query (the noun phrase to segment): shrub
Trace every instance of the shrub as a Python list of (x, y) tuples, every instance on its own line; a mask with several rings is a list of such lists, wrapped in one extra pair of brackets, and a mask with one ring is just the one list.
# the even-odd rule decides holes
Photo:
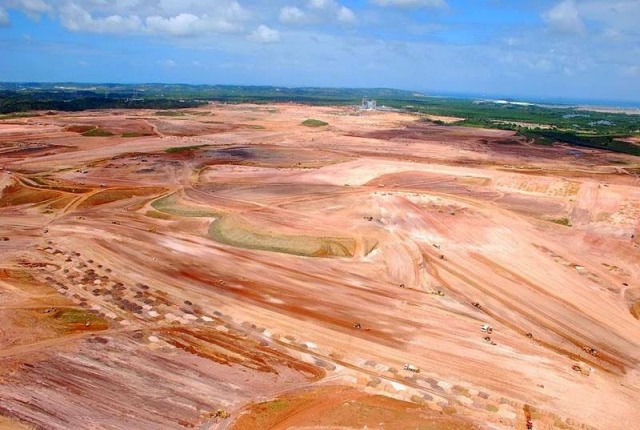
[(328, 123), (320, 120), (314, 119), (308, 119), (304, 121), (303, 120), (302, 125), (309, 127), (320, 127), (328, 125)]
[(167, 153), (177, 153), (186, 152), (201, 148), (206, 146), (208, 146), (204, 144), (202, 145), (196, 145), (180, 147), (172, 147), (165, 149), (166, 154)]
[(553, 219), (550, 221), (554, 222), (554, 223), (566, 226), (571, 226), (571, 222), (570, 222), (569, 218), (563, 217), (565, 218)]

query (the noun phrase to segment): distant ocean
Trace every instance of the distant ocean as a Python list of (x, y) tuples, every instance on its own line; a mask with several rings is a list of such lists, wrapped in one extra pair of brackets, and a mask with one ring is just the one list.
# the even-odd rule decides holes
[(452, 92), (439, 93), (427, 91), (423, 91), (424, 95), (440, 97), (448, 97), (466, 99), (497, 100), (504, 100), (512, 102), (526, 102), (536, 104), (566, 106), (583, 106), (609, 108), (632, 109), (640, 109), (640, 101), (624, 101), (610, 100), (588, 99), (539, 97), (518, 96), (501, 94), (460, 93)]

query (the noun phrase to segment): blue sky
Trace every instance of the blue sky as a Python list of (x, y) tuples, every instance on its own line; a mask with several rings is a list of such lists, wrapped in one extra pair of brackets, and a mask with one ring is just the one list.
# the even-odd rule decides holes
[(302, 86), (385, 87), (440, 93), (467, 93), (559, 99), (570, 98), (640, 102), (640, 0), (219, 0), (0, 0), (0, 81), (152, 82)]

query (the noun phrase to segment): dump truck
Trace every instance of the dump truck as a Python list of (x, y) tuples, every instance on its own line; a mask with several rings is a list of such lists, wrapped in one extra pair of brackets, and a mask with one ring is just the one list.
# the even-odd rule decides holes
[(412, 364), (405, 364), (403, 369), (411, 372), (418, 373), (420, 372), (420, 369), (416, 366)]
[(493, 330), (491, 326), (487, 324), (483, 324), (481, 327), (482, 332), (487, 332), (485, 333), (491, 334)]

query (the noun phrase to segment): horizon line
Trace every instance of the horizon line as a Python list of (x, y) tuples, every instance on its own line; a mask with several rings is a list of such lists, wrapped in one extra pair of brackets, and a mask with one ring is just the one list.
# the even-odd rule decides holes
[(347, 90), (387, 90), (411, 93), (420, 93), (423, 97), (450, 98), (469, 100), (496, 101), (505, 100), (511, 102), (527, 102), (540, 105), (552, 105), (562, 107), (581, 107), (635, 109), (640, 110), (640, 100), (593, 99), (585, 98), (524, 95), (507, 94), (491, 92), (486, 93), (473, 91), (439, 90), (441, 91), (396, 88), (383, 86), (377, 87), (331, 86), (312, 86), (261, 84), (215, 83), (158, 82), (110, 82), (88, 81), (0, 81), (0, 85), (24, 85), (35, 84), (40, 85), (67, 84), (90, 85), (119, 85), (126, 86), (165, 85), (169, 86), (212, 87), (280, 88), (293, 89), (324, 89)]

